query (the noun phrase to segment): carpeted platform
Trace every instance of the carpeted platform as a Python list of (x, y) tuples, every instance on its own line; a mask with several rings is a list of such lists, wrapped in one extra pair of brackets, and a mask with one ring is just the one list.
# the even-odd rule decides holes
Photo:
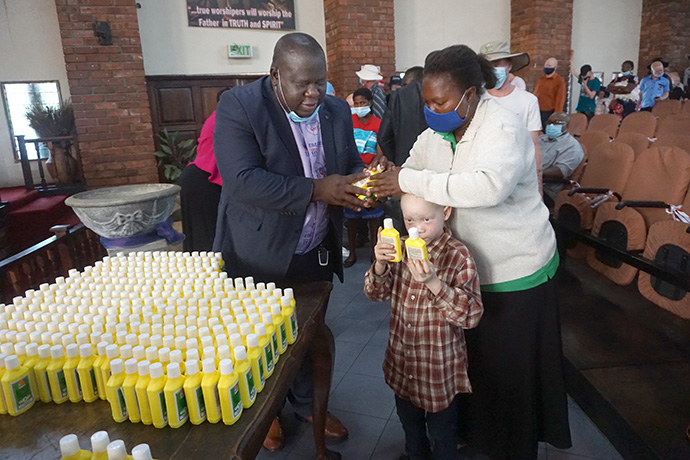
[(684, 433), (690, 421), (690, 398), (687, 393), (690, 382), (690, 321), (681, 319), (647, 301), (636, 291), (636, 284), (625, 287), (618, 286), (597, 274), (581, 262), (569, 260), (560, 281), (561, 321), (569, 393), (626, 459), (642, 459), (687, 460), (690, 456), (690, 446)]

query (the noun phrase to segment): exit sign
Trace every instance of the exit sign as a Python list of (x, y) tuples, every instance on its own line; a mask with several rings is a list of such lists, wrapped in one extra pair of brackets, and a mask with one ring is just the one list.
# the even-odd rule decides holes
[(248, 45), (230, 44), (228, 47), (229, 54), (229, 58), (248, 58), (252, 57), (252, 46)]

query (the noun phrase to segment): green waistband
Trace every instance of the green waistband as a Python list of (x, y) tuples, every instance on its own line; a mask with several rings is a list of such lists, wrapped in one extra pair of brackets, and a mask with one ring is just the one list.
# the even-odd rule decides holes
[(481, 285), (480, 287), (482, 292), (508, 292), (521, 291), (533, 288), (546, 282), (555, 276), (560, 260), (557, 250), (554, 255), (544, 267), (532, 274), (518, 279), (494, 284)]

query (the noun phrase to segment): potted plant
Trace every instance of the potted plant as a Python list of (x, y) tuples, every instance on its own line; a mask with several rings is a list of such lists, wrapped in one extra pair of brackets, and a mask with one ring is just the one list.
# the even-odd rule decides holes
[(179, 178), (185, 166), (196, 157), (196, 152), (197, 144), (195, 139), (188, 139), (180, 140), (178, 131), (170, 132), (164, 128), (161, 134), (158, 135), (160, 149), (153, 153), (158, 159), (158, 164), (159, 170), (165, 180), (171, 183), (175, 183)]
[[(29, 106), (26, 114), (30, 127), (42, 138), (72, 137), (76, 130), (73, 107), (70, 102), (59, 105), (46, 105), (39, 101)], [(50, 156), (46, 163), (46, 168), (55, 181), (61, 185), (72, 184), (78, 180), (78, 163), (72, 156), (70, 152), (73, 140), (68, 139), (45, 142), (50, 152)]]

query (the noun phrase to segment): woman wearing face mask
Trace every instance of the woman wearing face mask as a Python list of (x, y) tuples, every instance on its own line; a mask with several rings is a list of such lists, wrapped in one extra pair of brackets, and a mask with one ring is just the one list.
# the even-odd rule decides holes
[(625, 60), (622, 64), (620, 73), (608, 84), (607, 89), (612, 95), (615, 102), (609, 105), (610, 113), (618, 114), (623, 118), (635, 111), (639, 100), (639, 92), (638, 88), (639, 80), (637, 76), (632, 73), (635, 64), (629, 60)]
[(485, 96), (485, 88), (495, 87), (497, 80), (492, 65), (463, 44), (431, 53), (426, 60), (422, 88), (428, 129), (420, 135), (403, 167), (378, 174), (372, 182), (374, 194), (380, 198), (406, 192), (437, 204), (455, 208), (450, 226), (454, 236), (467, 245), (475, 259), (480, 279), (485, 313), (477, 328), (466, 332), (469, 361), (469, 376), (473, 391), (462, 414), (468, 425), (467, 440), (494, 459), (536, 459), (538, 441), (543, 440), (561, 448), (569, 448), (570, 440), (554, 277), (559, 261), (554, 233), (548, 221), (548, 212), (538, 191), (533, 144), (528, 132), (515, 116), (492, 99)]
[[(362, 86), (353, 93), (353, 99), (352, 116), (355, 142), (363, 163), (368, 167), (376, 157), (377, 151), (377, 137), (380, 126), (381, 120), (372, 114), (373, 100), (372, 91)], [(345, 268), (351, 267), (356, 261), (357, 233), (363, 218), (368, 224), (369, 236), (372, 252), (377, 240), (377, 230), (382, 223), (383, 211), (382, 206), (375, 209), (362, 208), (359, 212), (346, 209), (344, 213), (347, 220), (349, 254), (343, 264)]]

